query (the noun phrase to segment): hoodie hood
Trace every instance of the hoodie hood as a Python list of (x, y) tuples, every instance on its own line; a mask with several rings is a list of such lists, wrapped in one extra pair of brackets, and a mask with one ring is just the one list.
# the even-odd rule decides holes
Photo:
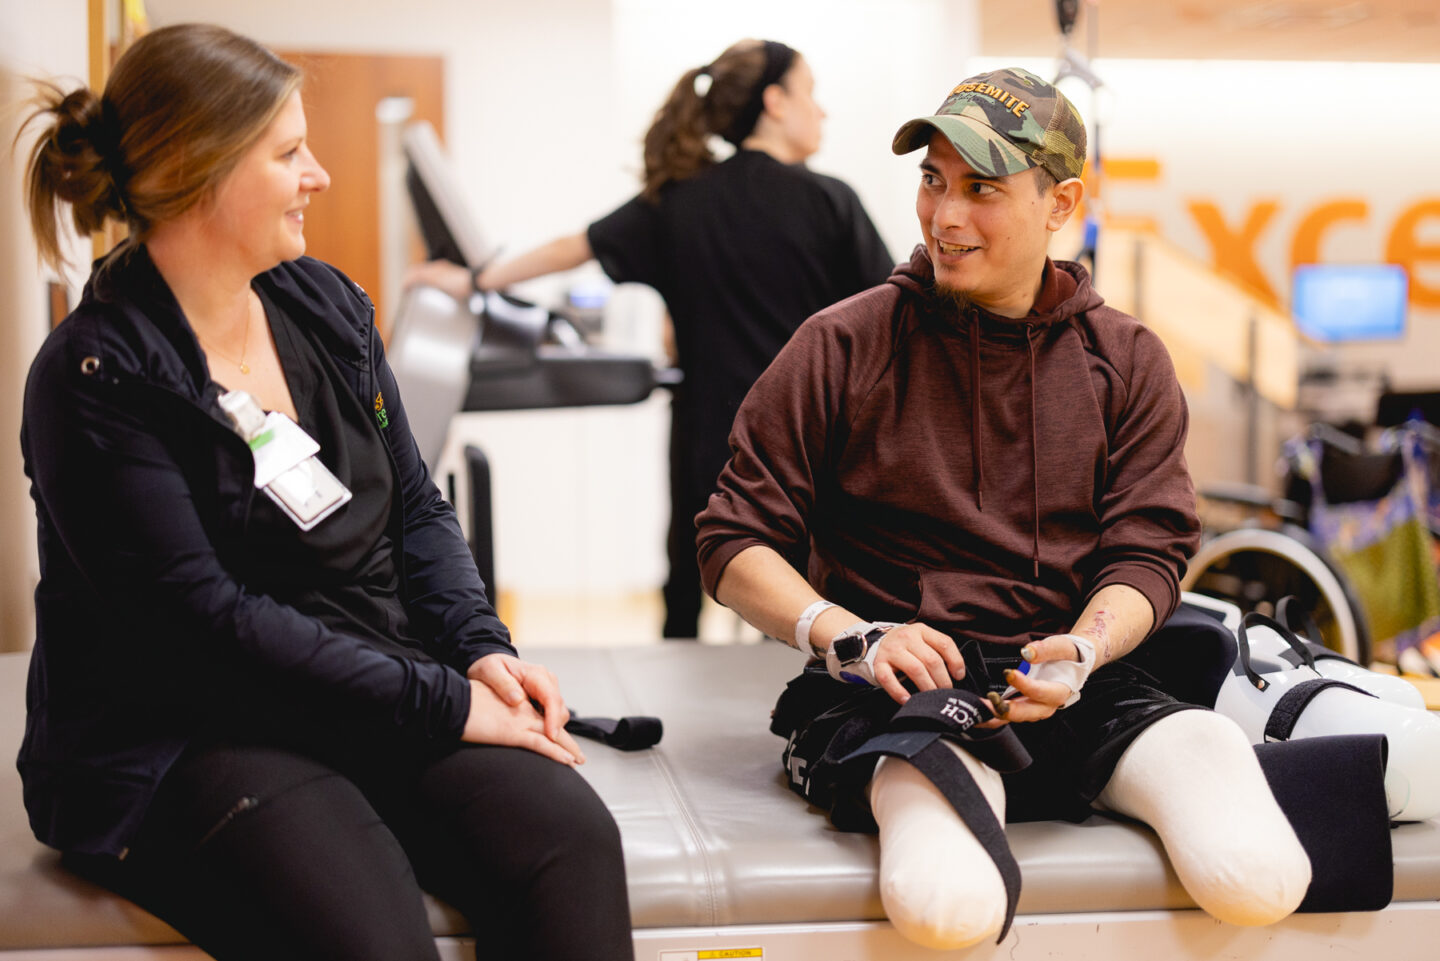
[(1036, 421), (1038, 390), (1035, 373), (1036, 340), (1045, 338), (1048, 329), (1072, 324), (1078, 316), (1103, 304), (1103, 298), (1091, 288), (1089, 275), (1083, 266), (1073, 262), (1045, 259), (1039, 291), (1028, 314), (1020, 318), (1002, 317), (973, 304), (958, 312), (953, 301), (936, 293), (933, 267), (924, 244), (915, 247), (910, 262), (898, 264), (887, 281), (920, 301), (920, 315), (933, 323), (947, 325), (969, 338), (970, 379), (977, 402), (971, 404), (971, 442), (974, 471), (974, 492), (977, 509), (984, 511), (985, 467), (984, 428), (982, 414), (984, 391), (981, 340), (1003, 345), (1022, 346), (1027, 350), (1031, 446), (1032, 562), (1035, 577), (1040, 574), (1039, 433)]
[(1103, 299), (1092, 287), (1088, 271), (1078, 263), (1046, 259), (1038, 295), (1028, 314), (1021, 318), (1003, 317), (973, 305), (958, 317), (952, 301), (937, 294), (933, 267), (925, 245), (916, 246), (909, 261), (898, 264), (886, 281), (920, 300), (927, 315), (954, 324), (965, 326), (973, 319), (978, 320), (985, 333), (1003, 336), (1006, 329), (1018, 330), (1026, 326), (1042, 328), (1069, 320), (1104, 303)]

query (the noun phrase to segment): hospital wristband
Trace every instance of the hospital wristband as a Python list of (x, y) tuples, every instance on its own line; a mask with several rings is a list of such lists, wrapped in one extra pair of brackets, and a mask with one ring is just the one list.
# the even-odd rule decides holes
[(833, 603), (822, 599), (816, 601), (810, 605), (802, 612), (797, 620), (794, 633), (795, 645), (798, 649), (804, 651), (810, 648), (810, 632), (814, 622), (824, 611), (837, 606)]

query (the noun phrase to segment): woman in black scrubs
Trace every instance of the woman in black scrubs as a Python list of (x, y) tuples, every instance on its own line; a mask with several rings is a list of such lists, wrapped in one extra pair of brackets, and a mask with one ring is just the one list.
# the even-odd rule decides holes
[[(57, 216), (68, 214), (82, 234), (119, 219), (130, 237), (96, 264), (80, 305), (44, 342), (27, 383), (21, 442), (37, 511), (41, 576), (20, 768), (32, 828), (72, 869), (152, 910), (216, 959), (437, 959), (421, 889), (436, 893), (468, 916), (481, 956), (628, 959), (633, 956), (620, 838), (610, 813), (573, 767), (583, 761), (553, 674), (519, 658), (483, 589), (451, 509), (433, 485), (415, 444), (364, 293), (335, 269), (304, 256), (304, 208), (330, 180), (309, 150), (297, 71), (254, 42), (215, 27), (182, 24), (145, 35), (118, 61), (103, 94), (46, 88), (32, 121), (43, 126), (28, 171), (32, 223), (43, 255), (59, 263)], [(266, 485), (263, 469), (320, 463), (333, 477), (334, 511), (310, 516), (327, 484), (304, 489), (292, 472)], [(269, 415), (263, 432), (242, 439), (227, 411), (241, 390)]]
[[(820, 146), (823, 111), (814, 99), (814, 78), (806, 59), (782, 42), (745, 40), (732, 45), (711, 63), (685, 72), (658, 113), (644, 140), (645, 179), (640, 194), (586, 229), (475, 273), (444, 261), (431, 262), (413, 270), (409, 281), (437, 286), (462, 299), (474, 289), (491, 290), (597, 259), (612, 281), (649, 284), (663, 296), (673, 325), (676, 361), (685, 378), (674, 390), (670, 450), (671, 521), (667, 547), (670, 569), (665, 589), (664, 637), (694, 638), (701, 600), (694, 525), (729, 454), (728, 435), (733, 415), (748, 389), (803, 320), (824, 307), (885, 280), (895, 264), (855, 192), (840, 180), (810, 171), (803, 164)], [(710, 147), (715, 135), (735, 146), (734, 154), (720, 162)]]

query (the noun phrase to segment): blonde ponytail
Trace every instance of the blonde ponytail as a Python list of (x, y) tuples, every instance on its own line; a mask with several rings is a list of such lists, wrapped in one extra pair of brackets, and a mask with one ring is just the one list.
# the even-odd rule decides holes
[(58, 227), (66, 206), (76, 229), (86, 235), (113, 219), (129, 226), (130, 242), (141, 240), (153, 225), (174, 218), (208, 197), (270, 124), (300, 83), (300, 72), (256, 42), (214, 25), (180, 24), (152, 31), (133, 44), (115, 65), (102, 96), (85, 87), (65, 93), (52, 83), (40, 83), (35, 109), (20, 130), (37, 121), (44, 126), (30, 156), (26, 177), (29, 215), (42, 259), (56, 267), (63, 265)]

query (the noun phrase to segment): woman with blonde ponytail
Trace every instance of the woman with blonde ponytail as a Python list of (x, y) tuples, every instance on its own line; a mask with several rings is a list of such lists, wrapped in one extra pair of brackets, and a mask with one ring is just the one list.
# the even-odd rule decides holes
[[(726, 442), (732, 418), (747, 390), (801, 323), (820, 309), (885, 280), (895, 264), (854, 191), (842, 181), (810, 171), (803, 162), (819, 149), (824, 112), (814, 100), (814, 77), (806, 60), (795, 49), (774, 41), (741, 40), (706, 65), (685, 71), (660, 109), (644, 139), (644, 176), (640, 194), (586, 229), (475, 273), (440, 260), (413, 269), (409, 281), (440, 287), (458, 299), (597, 260), (612, 281), (645, 283), (662, 294), (673, 325), (675, 360), (685, 377), (673, 394), (670, 451), (671, 518), (667, 547), (670, 569), (665, 589), (665, 638), (694, 638), (702, 601), (693, 525), (730, 453)], [(725, 160), (715, 150), (717, 139), (735, 148)]]
[(40, 572), (25, 735), (18, 760), (32, 830), (73, 870), (151, 910), (216, 959), (437, 959), (422, 890), (434, 892), (466, 915), (483, 955), (534, 959), (633, 959), (622, 851), (614, 819), (574, 766), (583, 762), (553, 673), (520, 659), (488, 600), (452, 511), (430, 479), (413, 438), (364, 293), (336, 269), (305, 256), (305, 208), (330, 179), (308, 147), (298, 71), (255, 42), (217, 27), (188, 24), (153, 30), (121, 56), (103, 93), (44, 86), (29, 124), (40, 132), (27, 169), (30, 216), (43, 257), (59, 264), (63, 219), (84, 233), (119, 220), (129, 237), (95, 266), (80, 303), (43, 343), (27, 378), (21, 443), (37, 514)]

